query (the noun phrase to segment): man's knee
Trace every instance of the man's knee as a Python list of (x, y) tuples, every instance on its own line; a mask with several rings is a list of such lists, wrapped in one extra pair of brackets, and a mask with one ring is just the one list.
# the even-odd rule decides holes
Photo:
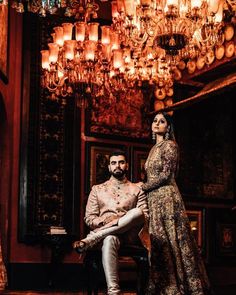
[(142, 221), (144, 221), (144, 215), (143, 211), (139, 208), (134, 208), (129, 211), (130, 213), (131, 211), (134, 219), (138, 219)]
[(108, 236), (104, 238), (103, 242), (103, 246), (102, 248), (110, 246), (114, 247), (119, 248), (120, 245), (120, 241), (118, 237), (114, 235), (108, 235)]
[(145, 219), (143, 212), (140, 208), (134, 208), (130, 210), (124, 215), (124, 216), (119, 219), (118, 225), (131, 225), (131, 227), (133, 226), (142, 225), (144, 223)]

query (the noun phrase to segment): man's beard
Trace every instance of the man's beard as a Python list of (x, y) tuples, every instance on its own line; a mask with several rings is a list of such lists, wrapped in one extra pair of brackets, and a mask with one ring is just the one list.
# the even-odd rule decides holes
[(117, 179), (121, 179), (125, 176), (126, 172), (125, 170), (119, 169), (115, 169), (112, 173), (111, 171), (111, 175), (115, 177)]

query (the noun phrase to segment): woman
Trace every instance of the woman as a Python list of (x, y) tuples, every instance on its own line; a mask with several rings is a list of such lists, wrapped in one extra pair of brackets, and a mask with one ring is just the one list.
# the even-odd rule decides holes
[(175, 181), (175, 176), (178, 166), (178, 147), (175, 141), (171, 117), (166, 114), (160, 112), (155, 117), (152, 124), (152, 131), (156, 144), (152, 147), (145, 165), (147, 176), (147, 181), (141, 185), (142, 189), (146, 192), (148, 201), (150, 218), (149, 223), (149, 230), (151, 241), (151, 254), (150, 278), (146, 294), (165, 295), (197, 295), (210, 294), (210, 287), (204, 266), (199, 254), (197, 246), (191, 231), (188, 219), (182, 199)]

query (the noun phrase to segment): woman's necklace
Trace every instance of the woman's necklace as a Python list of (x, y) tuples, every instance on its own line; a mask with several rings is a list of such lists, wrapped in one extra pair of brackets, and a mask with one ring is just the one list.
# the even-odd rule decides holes
[(156, 147), (161, 145), (165, 140), (164, 139), (162, 140), (161, 141), (156, 143), (155, 145)]

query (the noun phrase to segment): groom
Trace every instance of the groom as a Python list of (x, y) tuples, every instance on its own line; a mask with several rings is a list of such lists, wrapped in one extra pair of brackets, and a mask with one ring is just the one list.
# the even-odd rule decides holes
[[(90, 193), (86, 207), (85, 218), (85, 222), (91, 230), (87, 237), (79, 241), (74, 242), (73, 247), (80, 253), (102, 241), (102, 261), (107, 284), (108, 295), (115, 295), (120, 294), (119, 280), (118, 275), (118, 251), (121, 244), (133, 244), (139, 242), (139, 234), (145, 222), (148, 222), (148, 212), (146, 198), (144, 193), (139, 186), (127, 180), (126, 175), (128, 169), (128, 165), (125, 153), (120, 152), (115, 152), (110, 155), (108, 168), (111, 175), (109, 180), (99, 185), (94, 185)], [(144, 246), (147, 246), (147, 242), (142, 240)]]

